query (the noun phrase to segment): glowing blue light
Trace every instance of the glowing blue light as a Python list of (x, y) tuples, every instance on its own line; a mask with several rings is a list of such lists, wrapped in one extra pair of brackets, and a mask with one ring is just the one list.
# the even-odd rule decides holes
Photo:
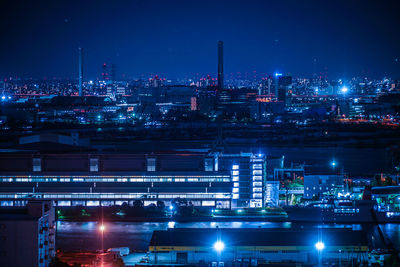
[(358, 97), (357, 99), (356, 97), (354, 100), (354, 103), (358, 103), (359, 101)]
[(284, 75), (281, 73), (275, 73), (275, 76), (278, 77)]
[(324, 243), (319, 241), (320, 242), (318, 242), (315, 244), (315, 248), (319, 251), (323, 250), (325, 247)]
[(2, 96), (1, 99), (4, 100), (7, 98), (4, 96)]
[(334, 161), (332, 161), (331, 164), (332, 167), (335, 167), (336, 166), (336, 162)]
[(345, 94), (350, 90), (345, 86), (343, 86), (341, 89), (341, 93)]
[(173, 205), (169, 206), (169, 210), (173, 210), (175, 208), (172, 206)]
[(218, 241), (216, 242), (215, 242), (213, 246), (216, 251), (221, 252), (224, 248), (225, 246), (223, 242), (222, 241)]

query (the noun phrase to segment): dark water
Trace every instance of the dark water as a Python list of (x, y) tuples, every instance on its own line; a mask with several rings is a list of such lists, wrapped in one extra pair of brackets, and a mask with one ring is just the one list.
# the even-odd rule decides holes
[[(134, 222), (110, 222), (104, 223), (105, 228), (104, 232), (100, 231), (98, 222), (58, 222), (57, 241), (57, 248), (64, 250), (89, 250), (106, 249), (112, 247), (128, 247), (132, 250), (137, 251), (142, 251), (146, 250), (152, 234), (153, 230), (165, 230), (169, 227), (184, 228), (214, 228), (218, 226), (220, 228), (297, 228), (301, 229), (307, 227), (317, 229), (321, 227), (333, 227), (338, 228), (347, 227), (356, 230), (365, 230), (370, 242), (372, 248), (385, 248), (378, 233), (377, 226), (359, 225), (321, 225), (293, 224), (289, 222), (194, 222), (188, 223), (160, 222), (144, 222), (140, 223)], [(396, 248), (400, 248), (400, 224), (386, 224), (380, 226), (384, 235), (386, 242), (392, 242)]]

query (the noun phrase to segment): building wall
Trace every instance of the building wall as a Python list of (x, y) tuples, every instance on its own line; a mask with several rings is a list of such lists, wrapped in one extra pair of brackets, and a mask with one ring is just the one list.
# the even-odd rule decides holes
[(334, 189), (338, 186), (339, 186), (343, 185), (344, 181), (344, 177), (340, 175), (305, 175), (304, 178), (304, 198), (307, 199), (312, 199), (313, 197), (317, 197), (321, 195), (325, 192), (328, 192)]
[[(288, 251), (276, 249), (271, 251), (249, 250), (225, 250), (218, 254), (211, 246), (209, 251), (195, 251), (191, 250), (185, 251), (173, 251), (156, 252), (152, 251), (150, 254), (150, 263), (167, 264), (174, 264), (178, 263), (183, 264), (197, 264), (202, 261), (206, 263), (206, 264), (214, 262), (224, 262), (224, 266), (232, 266), (234, 261), (242, 261), (247, 262), (251, 260), (253, 264), (270, 263), (292, 262), (297, 263), (318, 264), (318, 255), (316, 251), (307, 251), (303, 250), (293, 251)], [(348, 263), (350, 259), (366, 258), (366, 253), (336, 252), (325, 252), (321, 255), (324, 262), (340, 262), (343, 264)], [(187, 261), (183, 260), (187, 258)]]
[[(115, 195), (119, 193), (147, 193), (156, 199), (160, 193), (170, 193), (174, 196), (178, 193), (190, 194), (194, 193), (211, 194), (230, 194), (234, 201), (234, 205), (228, 205), (224, 202), (221, 206), (244, 207), (264, 207), (264, 194), (266, 175), (266, 165), (264, 156), (250, 153), (227, 154), (217, 153), (183, 153), (129, 154), (44, 154), (40, 155), (28, 154), (19, 154), (0, 155), (0, 181), (2, 185), (0, 192), (9, 193), (26, 193), (27, 198), (39, 193), (50, 193), (61, 194), (84, 193), (88, 194), (107, 193)], [(215, 180), (200, 180), (211, 176), (222, 177)], [(121, 200), (125, 197), (117, 199), (113, 197), (109, 200)], [(128, 195), (128, 200), (136, 198)], [(180, 196), (190, 198), (188, 194)], [(84, 200), (88, 197), (84, 196), (79, 200)], [(227, 200), (224, 195), (223, 200)], [(14, 161), (18, 162), (17, 166)]]
[(0, 244), (0, 266), (13, 266), (17, 267), (34, 266), (39, 266), (38, 243), (38, 221), (22, 221), (10, 220), (8, 221), (0, 221), (0, 233), (2, 241)]

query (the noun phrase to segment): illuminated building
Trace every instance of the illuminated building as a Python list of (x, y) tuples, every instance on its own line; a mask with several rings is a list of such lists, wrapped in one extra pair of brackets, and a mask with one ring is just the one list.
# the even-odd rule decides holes
[(220, 41), (218, 43), (218, 89), (220, 90), (224, 88), (224, 78), (223, 61), (223, 43), (224, 42)]
[(363, 231), (354, 231), (350, 229), (337, 228), (309, 229), (275, 229), (223, 228), (219, 229), (173, 228), (162, 231), (154, 231), (149, 246), (149, 252), (150, 264), (171, 265), (195, 265), (201, 262), (208, 266), (217, 266), (222, 263), (226, 266), (233, 266), (237, 264), (256, 266), (263, 264), (274, 265), (280, 265), (284, 262), (294, 266), (306, 264), (316, 266), (318, 261), (318, 252), (323, 249), (324, 253), (323, 258), (325, 263), (329, 262), (332, 266), (340, 262), (347, 265), (359, 258), (366, 258), (369, 250), (367, 234)]
[(0, 159), (0, 181), (1, 185), (0, 198), (0, 206), (18, 206), (25, 205), (28, 199), (35, 198), (54, 201), (55, 206), (104, 206), (121, 205), (125, 203), (132, 205), (135, 199), (143, 199), (145, 205), (155, 204), (157, 200), (169, 202), (177, 198), (187, 199), (195, 206), (205, 206), (221, 208), (242, 207), (263, 207), (264, 169), (265, 160), (263, 156), (250, 153), (231, 154), (213, 153), (208, 154), (200, 153), (183, 152), (179, 153), (132, 154), (39, 154), (1, 154)]

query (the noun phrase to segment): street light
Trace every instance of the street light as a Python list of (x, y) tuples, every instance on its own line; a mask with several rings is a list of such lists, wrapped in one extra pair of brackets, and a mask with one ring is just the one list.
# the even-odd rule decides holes
[(320, 241), (319, 241), (315, 244), (315, 248), (319, 251), (322, 251), (325, 247), (324, 243)]
[(213, 246), (214, 248), (217, 252), (221, 252), (224, 248), (225, 245), (224, 244), (222, 241), (216, 241)]
[(331, 166), (334, 168), (336, 165), (337, 164), (336, 161), (333, 160), (331, 163)]
[(341, 93), (345, 94), (349, 91), (348, 87), (344, 86), (341, 88)]
[(103, 232), (104, 232), (106, 228), (104, 224), (101, 224), (99, 228), (100, 231)]

